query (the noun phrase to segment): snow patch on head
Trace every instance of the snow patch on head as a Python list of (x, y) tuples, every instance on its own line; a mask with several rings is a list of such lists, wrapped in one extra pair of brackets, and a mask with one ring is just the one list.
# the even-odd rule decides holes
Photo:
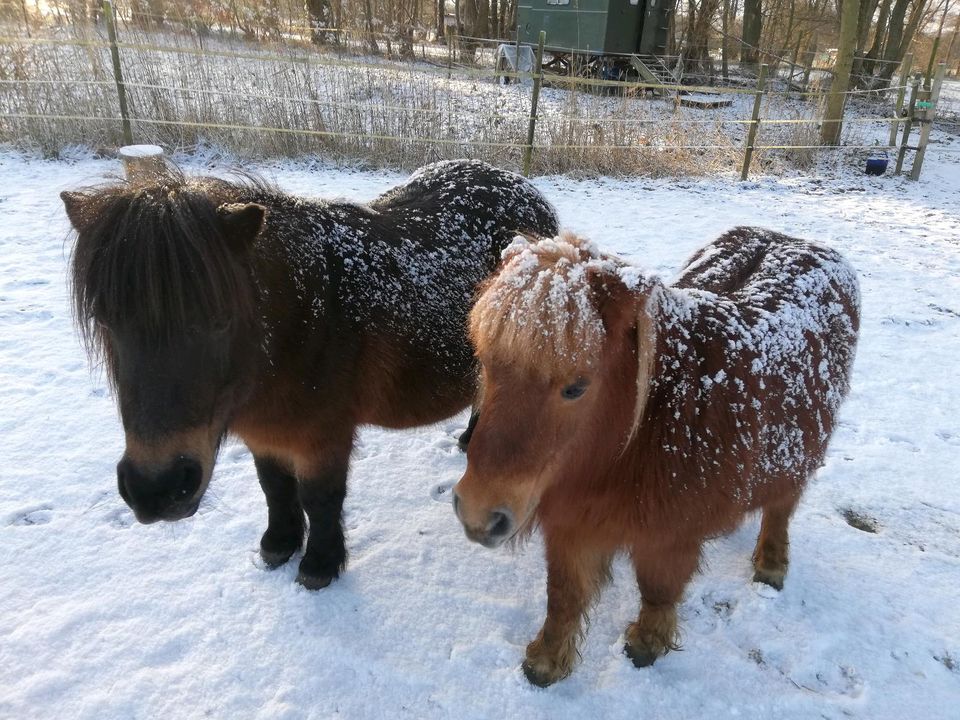
[(593, 273), (615, 270), (615, 262), (601, 254), (593, 243), (569, 233), (562, 233), (558, 237), (536, 240), (519, 235), (503, 252), (504, 265), (482, 292), (470, 316), (470, 334), (480, 354), (489, 353), (531, 369), (564, 373), (593, 365), (599, 355), (605, 333), (590, 281)]

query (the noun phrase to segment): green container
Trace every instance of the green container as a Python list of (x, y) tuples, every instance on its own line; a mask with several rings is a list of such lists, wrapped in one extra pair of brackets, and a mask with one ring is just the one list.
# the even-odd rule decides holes
[(546, 49), (556, 52), (577, 52), (595, 54), (664, 54), (670, 14), (674, 11), (674, 0), (565, 0), (520, 0), (518, 15), (520, 43), (536, 44), (541, 30), (546, 32)]

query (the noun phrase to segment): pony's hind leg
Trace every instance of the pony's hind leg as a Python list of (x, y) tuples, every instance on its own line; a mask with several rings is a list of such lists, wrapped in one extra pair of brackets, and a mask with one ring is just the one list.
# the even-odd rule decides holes
[(255, 456), (254, 460), (260, 484), (266, 497), (268, 509), (268, 526), (261, 539), (260, 552), (264, 563), (272, 569), (286, 563), (295, 552), (300, 549), (303, 543), (305, 525), (303, 512), (298, 495), (298, 485), (294, 476), (279, 463), (271, 458)]
[(577, 643), (587, 609), (608, 576), (610, 556), (581, 546), (574, 540), (559, 540), (548, 535), (547, 540), (548, 585), (547, 590), (547, 616), (537, 637), (528, 645), (522, 669), (527, 679), (534, 685), (545, 687), (569, 675), (578, 656)]
[(763, 510), (761, 527), (752, 559), (754, 567), (753, 581), (763, 583), (778, 590), (782, 589), (788, 566), (789, 552), (788, 525), (799, 498), (794, 496), (787, 501), (765, 506)]
[(679, 648), (679, 638), (676, 607), (690, 578), (699, 566), (700, 544), (695, 544), (662, 548), (634, 548), (633, 561), (642, 600), (638, 619), (627, 627), (624, 651), (636, 667), (646, 667), (653, 664), (657, 658)]

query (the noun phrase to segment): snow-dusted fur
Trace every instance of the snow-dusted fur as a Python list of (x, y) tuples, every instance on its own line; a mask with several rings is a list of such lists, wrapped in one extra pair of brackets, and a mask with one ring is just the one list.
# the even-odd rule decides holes
[(77, 320), (92, 351), (103, 356), (117, 395), (126, 434), (126, 451), (118, 469), (119, 490), (141, 521), (174, 520), (194, 514), (209, 481), (219, 443), (227, 432), (240, 437), (252, 450), (269, 509), (269, 526), (261, 541), (262, 558), (271, 567), (285, 562), (303, 545), (304, 510), (309, 518), (309, 537), (300, 568), (299, 582), (314, 589), (336, 578), (347, 557), (340, 520), (355, 429), (364, 424), (401, 428), (436, 422), (465, 408), (475, 395), (476, 365), (466, 334), (467, 314), (477, 286), (497, 265), (502, 250), (516, 232), (556, 233), (554, 209), (526, 179), (480, 162), (464, 160), (432, 164), (367, 205), (321, 201), (288, 195), (256, 179), (187, 178), (175, 169), (147, 180), (62, 194), (78, 238), (71, 267)]
[[(484, 394), (464, 476), (457, 487), (457, 511), (471, 538), (491, 545), (491, 534), (504, 530), (488, 519), (504, 515), (515, 520), (514, 534), (539, 523), (546, 537), (548, 568), (548, 615), (541, 634), (528, 648), (524, 669), (532, 682), (545, 685), (570, 673), (583, 614), (601, 584), (611, 557), (622, 549), (631, 553), (644, 602), (638, 619), (627, 631), (627, 652), (637, 665), (647, 665), (677, 644), (675, 605), (698, 563), (704, 540), (735, 528), (749, 510), (764, 509), (763, 522), (754, 557), (755, 579), (780, 589), (787, 567), (787, 524), (808, 478), (822, 463), (840, 404), (847, 392), (859, 325), (859, 288), (854, 270), (832, 249), (761, 229), (737, 227), (696, 253), (672, 287), (600, 252), (588, 242), (569, 236), (511, 246), (505, 266), (488, 282), (471, 315), (471, 332), (483, 366)], [(560, 352), (549, 343), (550, 333), (592, 339), (580, 353)]]

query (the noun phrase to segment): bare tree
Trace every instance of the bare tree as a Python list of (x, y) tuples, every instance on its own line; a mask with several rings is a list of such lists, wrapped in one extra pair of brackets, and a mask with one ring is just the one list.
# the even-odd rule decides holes
[(332, 40), (336, 41), (337, 33), (328, 31), (334, 26), (333, 9), (329, 0), (306, 0), (306, 6), (311, 34), (311, 40), (314, 44), (323, 45)]
[(740, 56), (741, 66), (756, 66), (760, 60), (759, 52), (762, 28), (762, 9), (761, 0), (744, 0), (743, 9), (743, 29)]
[(843, 0), (841, 10), (839, 48), (834, 68), (834, 75), (827, 101), (821, 132), (821, 143), (825, 145), (838, 145), (842, 128), (842, 120), (857, 39), (857, 28), (860, 0)]
[(709, 78), (713, 76), (713, 66), (709, 51), (710, 40), (715, 16), (721, 4), (721, 0), (699, 0), (699, 4), (694, 0), (688, 0), (686, 40), (684, 50), (687, 70), (695, 73), (699, 72)]

